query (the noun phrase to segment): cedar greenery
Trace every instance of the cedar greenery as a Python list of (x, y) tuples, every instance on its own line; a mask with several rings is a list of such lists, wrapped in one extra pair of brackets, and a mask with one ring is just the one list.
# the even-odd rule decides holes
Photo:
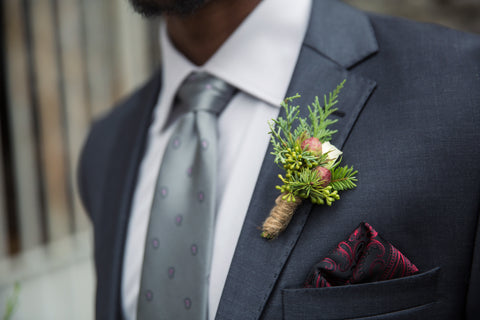
[[(321, 143), (330, 141), (337, 130), (328, 129), (328, 127), (338, 121), (328, 118), (331, 114), (338, 110), (335, 106), (338, 102), (339, 93), (344, 86), (346, 80), (343, 80), (334, 91), (324, 96), (324, 105), (322, 106), (317, 96), (312, 106), (308, 106), (309, 114), (307, 118), (299, 117), (300, 107), (289, 105), (293, 100), (300, 97), (298, 93), (294, 96), (286, 98), (281, 105), (285, 111), (285, 118), (280, 117), (269, 122), (271, 139), (274, 151), (272, 153), (275, 157), (274, 162), (285, 170), (285, 176), (279, 175), (283, 184), (275, 187), (283, 194), (282, 199), (294, 203), (298, 197), (311, 200), (314, 204), (326, 204), (330, 206), (333, 202), (340, 199), (338, 192), (356, 187), (356, 172), (351, 166), (340, 167), (341, 157), (333, 163), (329, 159), (329, 152), (317, 155), (308, 150), (308, 146), (301, 147), (303, 141), (312, 137), (318, 138)], [(325, 187), (325, 182), (320, 177), (315, 168), (321, 166), (327, 168), (331, 174), (331, 182)]]
[(331, 170), (332, 176), (330, 184), (335, 190), (340, 191), (351, 189), (355, 188), (357, 179), (355, 178), (355, 174), (357, 174), (357, 171), (354, 171), (353, 167), (347, 167), (349, 166), (341, 167), (337, 167), (341, 160), (339, 160)]

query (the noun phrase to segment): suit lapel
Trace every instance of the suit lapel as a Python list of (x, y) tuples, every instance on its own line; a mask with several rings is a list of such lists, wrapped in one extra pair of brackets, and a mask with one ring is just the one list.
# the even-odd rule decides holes
[(152, 111), (156, 103), (160, 87), (160, 75), (157, 71), (148, 84), (133, 95), (130, 101), (125, 102), (130, 106), (118, 119), (123, 123), (116, 127), (122, 129), (117, 133), (111, 153), (110, 165), (105, 185), (109, 186), (109, 190), (104, 190), (104, 196), (110, 200), (104, 202), (103, 211), (115, 215), (103, 215), (104, 219), (109, 220), (100, 222), (102, 228), (101, 232), (107, 237), (109, 252), (103, 252), (104, 256), (100, 258), (104, 260), (106, 266), (105, 273), (109, 276), (104, 282), (107, 286), (106, 290), (108, 299), (100, 299), (106, 304), (102, 308), (105, 312), (104, 316), (110, 319), (121, 319), (121, 283), (124, 247), (133, 194), (135, 189), (138, 170), (143, 156), (147, 139), (147, 135), (151, 120)]
[[(349, 69), (377, 51), (377, 45), (368, 19), (361, 13), (337, 1), (314, 1), (309, 26), (287, 94), (291, 96), (298, 92), (303, 96), (293, 102), (302, 106), (301, 117), (307, 116), (309, 110), (303, 107), (312, 102), (315, 96), (330, 92), (344, 79), (348, 80), (340, 95), (338, 107), (339, 111), (334, 115), (339, 121), (334, 125), (338, 132), (331, 143), (342, 149), (359, 114), (375, 86), (375, 82), (354, 74)], [(217, 313), (216, 319), (259, 319), (286, 262), (299, 238), (312, 207), (310, 201), (305, 201), (297, 210), (287, 229), (278, 239), (267, 241), (261, 238), (259, 229), (274, 204), (278, 191), (275, 187), (279, 182), (277, 176), (281, 171), (273, 162), (271, 146), (266, 154), (254, 193), (252, 197), (227, 278)], [(344, 21), (349, 21), (350, 25), (344, 25)], [(282, 111), (279, 116), (284, 116)]]

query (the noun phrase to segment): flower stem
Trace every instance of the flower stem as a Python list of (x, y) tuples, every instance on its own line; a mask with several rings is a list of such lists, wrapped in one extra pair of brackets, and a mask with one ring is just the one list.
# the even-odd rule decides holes
[(296, 209), (301, 203), (300, 197), (296, 197), (295, 196), (296, 200), (292, 202), (282, 199), (286, 194), (282, 194), (277, 197), (275, 201), (276, 205), (271, 209), (269, 217), (263, 222), (261, 237), (268, 239), (272, 239), (277, 238), (280, 233), (287, 227)]

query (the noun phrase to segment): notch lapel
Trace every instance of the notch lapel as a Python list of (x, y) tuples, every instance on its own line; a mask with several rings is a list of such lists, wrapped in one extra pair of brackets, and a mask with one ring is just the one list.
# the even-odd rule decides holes
[[(287, 94), (291, 96), (298, 92), (302, 97), (292, 102), (302, 107), (300, 116), (305, 117), (309, 114), (305, 106), (313, 101), (315, 96), (332, 91), (344, 79), (348, 79), (339, 97), (338, 111), (334, 116), (339, 120), (334, 126), (338, 131), (331, 143), (342, 149), (357, 118), (375, 86), (375, 82), (354, 74), (349, 69), (377, 51), (377, 44), (370, 23), (364, 14), (336, 1), (314, 1), (309, 26)], [(285, 264), (300, 236), (312, 207), (311, 201), (306, 201), (298, 207), (288, 227), (277, 239), (268, 241), (260, 237), (260, 228), (274, 204), (275, 199), (279, 194), (275, 187), (279, 182), (277, 176), (281, 171), (273, 162), (271, 145), (267, 151), (240, 235), (215, 319), (259, 319), (274, 288)], [(350, 25), (342, 25), (347, 20)], [(284, 109), (279, 114), (284, 117)]]

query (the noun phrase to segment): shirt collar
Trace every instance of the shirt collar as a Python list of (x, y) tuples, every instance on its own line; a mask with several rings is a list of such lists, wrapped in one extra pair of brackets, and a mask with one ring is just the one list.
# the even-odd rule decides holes
[[(168, 38), (165, 22), (161, 23), (160, 39), (161, 45), (163, 86), (159, 102), (160, 106), (168, 106), (172, 104), (175, 93), (182, 82), (191, 72), (200, 71), (205, 71), (231, 84), (243, 92), (274, 106), (278, 106), (284, 98), (290, 82), (308, 25), (311, 5), (311, 0), (263, 0), (207, 62), (201, 66), (196, 66), (178, 52)], [(167, 115), (169, 110), (164, 110), (163, 115)]]

